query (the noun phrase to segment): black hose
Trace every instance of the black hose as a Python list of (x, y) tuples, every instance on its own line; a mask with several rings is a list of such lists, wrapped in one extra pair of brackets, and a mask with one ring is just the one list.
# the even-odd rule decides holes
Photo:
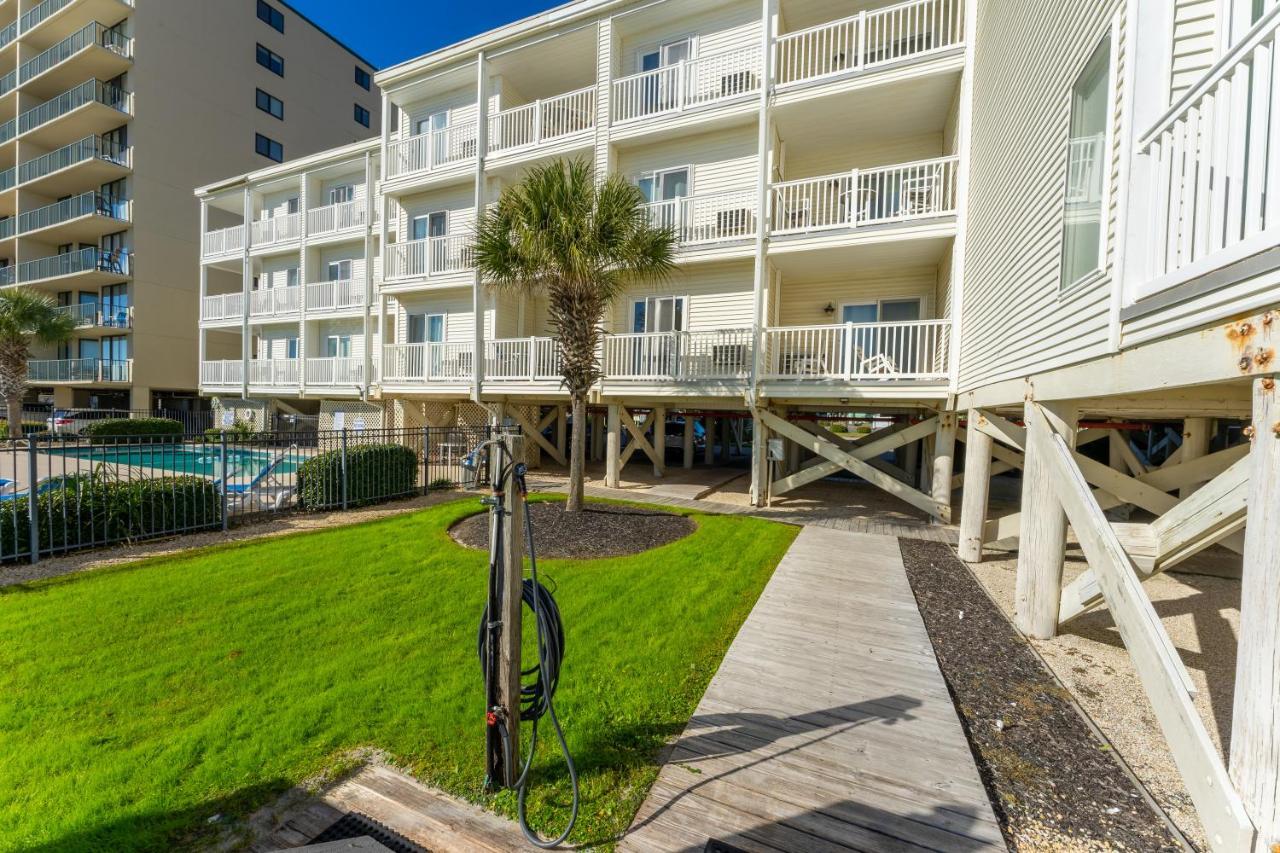
[[(516, 783), (518, 820), (526, 839), (539, 848), (555, 848), (566, 840), (575, 823), (579, 807), (579, 787), (576, 769), (553, 704), (565, 651), (565, 633), (558, 606), (552, 593), (538, 581), (532, 522), (528, 511), (524, 464), (507, 463), (514, 466), (517, 494), (504, 496), (504, 499), (525, 501), (525, 537), (531, 575), (522, 581), (522, 602), (533, 611), (537, 640), (538, 660), (535, 665), (522, 671), (520, 719), (531, 723), (530, 745)], [(537, 746), (539, 720), (544, 716), (550, 719), (567, 766), (572, 792), (572, 803), (568, 823), (561, 834), (553, 839), (542, 839), (527, 823), (526, 804), (530, 769)], [(480, 622), (477, 643), (481, 666), (487, 682), (489, 673), (486, 652), (486, 636), (490, 626), (487, 604)], [(505, 760), (510, 767), (509, 745), (502, 726)], [(499, 502), (493, 511), (505, 512), (504, 506)], [(495, 554), (501, 556), (501, 542), (497, 542)], [(500, 566), (503, 562), (499, 558), (494, 564)], [(502, 482), (509, 471), (504, 471)]]

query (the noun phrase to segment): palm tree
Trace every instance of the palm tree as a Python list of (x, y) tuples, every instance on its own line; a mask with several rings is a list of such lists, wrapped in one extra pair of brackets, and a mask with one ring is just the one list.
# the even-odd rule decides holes
[(503, 189), (497, 204), (481, 217), (476, 228), (475, 260), (483, 281), (490, 286), (512, 288), (546, 297), (549, 321), (559, 341), (563, 382), (571, 397), (572, 427), (569, 464), (569, 493), (565, 511), (581, 511), (583, 498), (586, 404), (589, 389), (602, 376), (597, 354), (603, 335), (602, 324), (609, 302), (636, 282), (662, 280), (672, 271), (675, 236), (673, 230), (652, 225), (641, 190), (615, 174), (598, 181), (586, 159), (569, 161), (559, 160), (532, 168), (519, 184)]
[(10, 438), (21, 438), (22, 401), (27, 390), (28, 368), (31, 345), (35, 342), (46, 344), (60, 344), (69, 339), (75, 326), (73, 319), (67, 312), (60, 311), (52, 298), (24, 288), (12, 289), (0, 290), (0, 394), (6, 403)]

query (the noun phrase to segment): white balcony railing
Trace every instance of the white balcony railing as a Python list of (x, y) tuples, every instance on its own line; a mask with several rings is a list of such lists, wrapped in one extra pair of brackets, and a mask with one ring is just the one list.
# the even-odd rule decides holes
[(1280, 45), (1280, 6), (1273, 5), (1241, 42), (1224, 55), (1201, 80), (1174, 104), (1138, 142), (1134, 173), (1146, 179), (1146, 256), (1131, 267), (1153, 292), (1235, 262), (1276, 245), (1280, 234), (1280, 122), (1275, 111), (1280, 99), (1280, 75), (1273, 72), (1273, 63)]
[(692, 196), (648, 203), (649, 220), (654, 226), (670, 228), (675, 232), (677, 240), (683, 244), (697, 244), (746, 239), (755, 236), (757, 225), (757, 204), (755, 192), (750, 190), (737, 190), (725, 192)]
[(204, 257), (209, 258), (229, 254), (243, 252), (245, 245), (245, 226), (237, 225), (208, 232), (204, 234), (202, 247)]
[(490, 153), (529, 147), (569, 137), (592, 129), (595, 124), (595, 87), (589, 87), (499, 112), (489, 118), (488, 149)]
[(132, 360), (107, 360), (95, 358), (75, 358), (73, 359), (34, 360), (28, 361), (28, 380), (33, 383), (121, 383), (130, 381)]
[(299, 384), (300, 374), (300, 359), (252, 359), (249, 363), (249, 384), (256, 386), (295, 386)]
[(301, 214), (293, 213), (256, 220), (252, 223), (251, 236), (251, 245), (255, 248), (298, 239), (301, 233)]
[(57, 312), (69, 317), (77, 328), (101, 327), (105, 328), (124, 329), (131, 325), (131, 311), (127, 306), (114, 304), (109, 301), (102, 302), (95, 301), (76, 303), (58, 307)]
[(322, 236), (362, 227), (366, 224), (366, 206), (364, 201), (352, 201), (312, 209), (307, 212), (307, 236)]
[(425, 171), (429, 171), (475, 158), (477, 153), (478, 124), (475, 120), (412, 136), (389, 145), (385, 170), (388, 179)]
[(364, 295), (364, 283), (351, 280), (340, 280), (308, 284), (306, 288), (306, 308), (309, 313), (313, 312), (317, 313), (339, 311), (363, 307)]
[(90, 136), (76, 142), (22, 163), (18, 166), (17, 181), (19, 185), (34, 181), (72, 166), (91, 160), (98, 160), (128, 168), (131, 162), (131, 150), (114, 141), (108, 140), (98, 136)]
[(201, 320), (208, 321), (239, 319), (243, 318), (243, 294), (237, 292), (203, 297), (202, 303)]
[(770, 380), (892, 380), (945, 381), (949, 375), (948, 359), (951, 323), (947, 319), (908, 322), (784, 327), (767, 328), (763, 333), (763, 378)]
[(383, 381), (391, 383), (421, 382), (466, 383), (472, 379), (474, 346), (471, 342), (459, 343), (429, 343), (390, 344), (383, 347)]
[(758, 92), (761, 84), (761, 54), (758, 45), (683, 61), (616, 80), (613, 84), (613, 121), (625, 122), (653, 115), (683, 110)]
[(602, 368), (606, 380), (744, 380), (749, 377), (752, 365), (752, 333), (750, 329), (718, 329), (705, 331), (681, 331), (608, 335), (604, 341)]
[(104, 250), (92, 247), (27, 261), (0, 268), (0, 285), (31, 283), (47, 279), (95, 272), (118, 276), (131, 276), (131, 254), (124, 250)]
[(486, 342), (484, 374), (486, 380), (497, 381), (557, 381), (562, 378), (559, 343), (553, 338), (544, 337), (490, 340)]
[(295, 286), (290, 287), (286, 286), (255, 291), (250, 294), (250, 315), (255, 318), (281, 316), (296, 316), (300, 309), (302, 288)]
[(243, 362), (237, 358), (236, 360), (214, 360), (201, 362), (200, 382), (202, 386), (238, 386), (243, 384), (244, 378)]
[(780, 234), (888, 223), (955, 214), (956, 210), (956, 180), (959, 160), (953, 156), (905, 164), (847, 172), (773, 184), (773, 233)]
[(779, 36), (776, 42), (775, 83), (784, 86), (860, 70), (960, 45), (964, 38), (964, 9), (962, 0), (912, 0), (880, 9), (864, 11), (856, 15)]
[[(306, 358), (305, 375), (307, 385), (355, 386), (360, 386), (366, 383), (364, 359), (359, 357), (330, 357), (328, 358)], [(372, 371), (367, 381), (376, 381), (378, 373), (377, 361), (371, 363)]]
[(385, 267), (387, 278), (392, 279), (432, 276), (465, 271), (474, 268), (473, 237), (469, 234), (455, 234), (388, 245), (385, 251)]
[(17, 130), (19, 134), (26, 133), (44, 125), (87, 104), (98, 103), (127, 114), (132, 113), (132, 94), (113, 84), (91, 79), (19, 115), (17, 119)]

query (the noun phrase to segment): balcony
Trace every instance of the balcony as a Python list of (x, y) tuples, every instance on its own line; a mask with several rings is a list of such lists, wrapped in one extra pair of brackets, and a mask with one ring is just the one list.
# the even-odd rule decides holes
[(130, 275), (131, 255), (122, 250), (110, 251), (91, 247), (80, 250), (51, 256), (21, 263), (15, 266), (0, 268), (0, 286), (36, 283), (51, 279), (60, 279), (75, 275), (83, 280), (77, 284), (87, 284), (117, 282)]
[(364, 359), (359, 357), (332, 357), (328, 358), (307, 358), (305, 366), (306, 385), (352, 387), (357, 388), (377, 379), (377, 361), (372, 362), (371, 376), (365, 377)]
[(249, 385), (259, 387), (279, 386), (294, 387), (298, 386), (301, 374), (301, 359), (250, 359), (249, 364)]
[(382, 365), (383, 369), (382, 380), (384, 384), (424, 383), (469, 384), (473, 377), (473, 360), (474, 346), (472, 342), (459, 343), (424, 343), (390, 344), (383, 347)]
[(130, 220), (130, 202), (92, 191), (20, 214), (17, 220), (17, 234), (24, 235), (47, 231), (50, 242), (63, 243), (98, 241), (103, 235), (121, 230)]
[(602, 369), (606, 381), (744, 381), (749, 378), (752, 366), (752, 330), (746, 328), (700, 331), (680, 331), (607, 335), (604, 341)]
[(958, 157), (946, 157), (893, 166), (844, 172), (812, 178), (775, 183), (772, 188), (772, 233), (779, 235), (887, 224), (956, 214), (956, 186)]
[(680, 112), (737, 98), (758, 92), (761, 84), (761, 53), (758, 45), (688, 60), (618, 79), (613, 84), (613, 121), (620, 124), (648, 117)]
[(202, 387), (239, 387), (243, 385), (244, 377), (244, 362), (238, 359), (233, 360), (221, 360), (205, 361), (201, 362), (200, 383)]
[(595, 125), (595, 87), (589, 87), (547, 99), (540, 99), (532, 103), (501, 111), (489, 118), (488, 153), (515, 152), (565, 140), (592, 130)]
[[(70, 35), (79, 28), (78, 23), (87, 18), (98, 20), (118, 20), (135, 6), (135, 0), (44, 0), (19, 18), (19, 28), (24, 37), (30, 34), (33, 40), (43, 44), (51, 44)], [(77, 6), (78, 14), (58, 15), (64, 8), (73, 5)]]
[(951, 324), (949, 320), (927, 320), (910, 322), (781, 327), (765, 328), (763, 335), (762, 379), (766, 381), (809, 382), (837, 381), (854, 382), (905, 380), (920, 382), (946, 382), (949, 377), (949, 349)]
[(254, 221), (251, 226), (251, 248), (255, 250), (268, 248), (279, 244), (297, 241), (301, 236), (302, 217), (298, 212)]
[(1135, 207), (1129, 221), (1145, 223), (1145, 228), (1129, 228), (1143, 238), (1136, 240), (1126, 270), (1130, 294), (1140, 299), (1241, 261), (1280, 244), (1280, 123), (1276, 114), (1280, 77), (1270, 71), (1280, 43), (1280, 7), (1273, 6), (1241, 41), (1228, 52), (1139, 139), (1133, 167)]
[(132, 311), (127, 307), (104, 304), (95, 301), (62, 306), (58, 307), (57, 311), (70, 317), (76, 329), (92, 328), (121, 329), (131, 328), (132, 322)]
[(242, 254), (245, 247), (245, 238), (246, 228), (242, 225), (238, 225), (207, 232), (203, 235), (202, 248), (202, 256), (206, 259)]
[(308, 237), (320, 237), (365, 227), (367, 220), (366, 204), (362, 201), (352, 201), (312, 209), (307, 212), (306, 228)]
[(28, 382), (35, 384), (75, 383), (86, 384), (128, 383), (131, 379), (132, 360), (107, 360), (95, 358), (73, 358), (75, 359), (34, 360), (28, 361)]
[(908, 2), (873, 10), (867, 10), (846, 18), (779, 36), (776, 42), (775, 83), (780, 88), (871, 70), (894, 63), (925, 56), (963, 44), (964, 37), (964, 9), (962, 0), (913, 0)]
[(336, 313), (350, 311), (358, 311), (363, 308), (365, 292), (364, 283), (351, 280), (336, 280), (307, 284), (305, 302), (308, 314)]
[(233, 321), (238, 322), (243, 319), (244, 309), (243, 293), (236, 292), (203, 297), (201, 308), (201, 321), (206, 322)]
[(0, 29), (0, 49), (5, 48), (16, 40), (18, 33), (18, 22), (15, 21)]
[(96, 21), (91, 23), (19, 66), (17, 73), (18, 82), (24, 86), (30, 85), (36, 94), (61, 92), (90, 76), (96, 79), (111, 79), (126, 71), (131, 64), (133, 52), (132, 40), (120, 33), (111, 30)]
[(431, 277), (464, 272), (474, 268), (473, 236), (469, 234), (454, 234), (411, 241), (387, 246), (384, 254), (386, 275), (389, 280)]
[(388, 147), (387, 162), (383, 167), (387, 180), (423, 173), (428, 173), (459, 165), (474, 159), (477, 154), (478, 124), (475, 120), (414, 136), (391, 143)]
[(528, 382), (559, 382), (562, 376), (559, 344), (554, 338), (544, 337), (490, 340), (485, 342), (484, 377), (486, 381), (501, 382), (523, 381)]
[(20, 164), (17, 170), (17, 184), (22, 187), (38, 190), (43, 194), (52, 196), (65, 195), (89, 185), (101, 185), (125, 176), (130, 172), (130, 150), (94, 134), (58, 149)]
[(655, 227), (669, 228), (675, 233), (677, 241), (684, 246), (745, 240), (755, 236), (758, 223), (756, 193), (752, 190), (734, 190), (720, 193), (697, 195), (654, 202), (646, 205), (650, 221)]
[(250, 317), (259, 320), (275, 318), (296, 318), (300, 311), (302, 300), (302, 288), (296, 286), (290, 287), (278, 287), (255, 291), (250, 294)]
[(23, 138), (45, 147), (53, 148), (102, 130), (109, 129), (131, 113), (132, 95), (118, 87), (95, 79), (91, 79), (19, 115), (17, 119), (17, 131)]

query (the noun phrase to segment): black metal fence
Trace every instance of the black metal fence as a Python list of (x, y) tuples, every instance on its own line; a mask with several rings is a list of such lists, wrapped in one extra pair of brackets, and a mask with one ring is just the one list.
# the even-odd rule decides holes
[(313, 432), (302, 442), (291, 432), (260, 434), (244, 440), (231, 435), (148, 436), (105, 440), (43, 434), (0, 445), (0, 562), (28, 560), (79, 549), (229, 527), (257, 517), (286, 512), (340, 511), (462, 484), (484, 484), (488, 466), (484, 457), (472, 468), (464, 467), (464, 459), (493, 435), (489, 426)]
[[(23, 422), (30, 427), (42, 427), (46, 431), (62, 434), (77, 433), (95, 420), (138, 418), (164, 418), (181, 422), (186, 434), (198, 434), (214, 426), (214, 413), (210, 411), (200, 411), (161, 409), (123, 409), (80, 407), (57, 407), (50, 405), (23, 405)], [(0, 420), (7, 420), (7, 414), (0, 406)]]

